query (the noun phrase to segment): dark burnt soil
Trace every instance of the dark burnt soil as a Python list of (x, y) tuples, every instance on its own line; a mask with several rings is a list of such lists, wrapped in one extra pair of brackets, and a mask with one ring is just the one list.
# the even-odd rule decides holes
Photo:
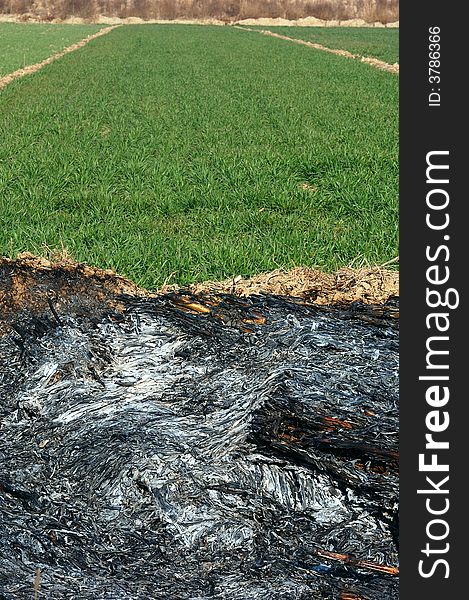
[(65, 260), (52, 262), (46, 259), (25, 254), (14, 260), (6, 258), (0, 259), (0, 334), (5, 332), (15, 323), (30, 315), (41, 317), (54, 317), (54, 313), (59, 314), (88, 315), (93, 314), (97, 316), (113, 309), (123, 309), (117, 298), (121, 294), (137, 295), (143, 293), (134, 284), (112, 272)]

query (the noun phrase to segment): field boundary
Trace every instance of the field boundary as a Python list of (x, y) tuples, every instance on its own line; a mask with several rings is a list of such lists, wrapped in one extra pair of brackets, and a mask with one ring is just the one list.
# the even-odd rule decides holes
[(73, 44), (37, 63), (26, 66), (6, 75), (0, 77), (0, 91), (15, 80), (39, 71), (42, 68), (67, 54), (76, 50), (86, 45), (87, 43), (96, 38), (107, 34), (112, 30), (120, 26), (121, 25), (115, 25), (104, 28), (97, 32)]
[(248, 27), (234, 26), (238, 29), (241, 29), (247, 31), (255, 32), (272, 37), (285, 40), (337, 55), (358, 60), (379, 69), (396, 74), (399, 74), (399, 63), (390, 64), (375, 58), (352, 53), (346, 50), (330, 48), (317, 43), (291, 37), (273, 32), (269, 30), (256, 30)]
[[(370, 305), (384, 305), (393, 297), (399, 297), (399, 272), (388, 268), (399, 261), (399, 256), (379, 266), (364, 265), (359, 267), (345, 266), (333, 273), (302, 266), (259, 273), (250, 277), (239, 276), (219, 281), (207, 281), (185, 285), (165, 284), (152, 290), (140, 286), (110, 269), (104, 269), (77, 262), (64, 250), (51, 252), (48, 258), (25, 252), (11, 258), (0, 255), (0, 336), (10, 318), (23, 308), (37, 312), (50, 310), (50, 290), (55, 289), (56, 297), (66, 304), (78, 300), (96, 308), (106, 306), (118, 309), (121, 305), (120, 295), (156, 297), (170, 293), (203, 296), (229, 294), (241, 297), (256, 295), (275, 295), (300, 299), (306, 303), (320, 305), (346, 305), (357, 301)], [(197, 304), (185, 307), (199, 313)], [(1, 274), (10, 273), (7, 278)]]
[[(155, 298), (162, 295), (175, 294), (180, 297), (179, 308), (185, 312), (207, 314), (213, 304), (200, 301), (221, 295), (228, 294), (241, 298), (263, 295), (272, 295), (284, 297), (309, 305), (349, 306), (357, 302), (375, 307), (375, 315), (380, 316), (380, 305), (384, 312), (390, 300), (399, 296), (399, 273), (385, 268), (399, 259), (397, 258), (380, 266), (343, 267), (333, 274), (306, 267), (296, 267), (289, 270), (279, 269), (244, 278), (238, 277), (221, 281), (209, 281), (182, 286), (175, 284), (167, 285), (151, 290), (141, 287), (110, 269), (103, 269), (76, 262), (66, 254), (58, 253), (48, 259), (25, 252), (12, 259), (0, 255), (0, 338), (11, 330), (11, 326), (18, 314), (25, 310), (33, 314), (55, 316), (60, 319), (51, 304), (52, 296), (62, 315), (81, 307), (98, 315), (110, 310), (123, 312), (122, 296)], [(389, 306), (386, 316), (398, 318), (399, 311)]]
[(294, 27), (298, 26), (305, 27), (329, 27), (392, 28), (400, 28), (399, 20), (389, 22), (383, 21), (367, 21), (361, 18), (341, 19), (322, 19), (311, 16), (289, 19), (278, 17), (221, 18), (213, 17), (146, 18), (138, 17), (124, 17), (97, 15), (89, 17), (69, 16), (61, 18), (57, 17), (51, 18), (30, 13), (17, 14), (13, 13), (0, 13), (0, 22), (21, 23), (79, 24), (101, 24), (105, 25), (124, 24), (189, 24), (212, 25), (239, 25), (273, 27), (271, 26)]

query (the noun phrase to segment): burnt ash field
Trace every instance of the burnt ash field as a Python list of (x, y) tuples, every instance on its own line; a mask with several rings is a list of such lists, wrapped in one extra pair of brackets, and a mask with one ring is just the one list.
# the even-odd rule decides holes
[[(88, 295), (65, 312), (62, 303), (56, 303), (57, 314), (17, 316), (14, 335), (0, 337), (0, 383), (2, 431), (0, 446), (3, 467), (0, 482), (0, 596), (6, 600), (31, 600), (33, 574), (39, 568), (42, 598), (57, 600), (199, 600), (398, 600), (397, 536), (398, 528), (398, 335), (395, 302), (379, 307), (354, 306), (342, 308), (303, 306), (280, 297), (189, 296), (169, 294), (151, 298), (125, 297), (123, 314), (83, 311)], [(47, 280), (56, 293), (58, 281), (71, 284), (65, 273), (49, 271), (38, 273), (37, 283)], [(2, 268), (7, 281), (12, 269)]]
[(114, 269), (146, 287), (155, 288), (167, 280), (182, 283), (242, 275), (297, 265), (315, 266), (330, 272), (354, 260), (380, 265), (398, 255), (398, 77), (350, 59), (230, 27), (165, 25), (122, 26), (28, 77), (13, 82), (0, 92), (0, 254), (14, 256), (23, 250), (43, 254), (48, 249), (65, 247), (76, 260)]

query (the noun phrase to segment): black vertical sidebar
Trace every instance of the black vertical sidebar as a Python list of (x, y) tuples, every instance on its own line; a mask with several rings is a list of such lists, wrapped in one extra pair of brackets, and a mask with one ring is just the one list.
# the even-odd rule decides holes
[(467, 68), (467, 11), (465, 3), (427, 1), (422, 3), (408, 2), (400, 5), (400, 266), (401, 307), (400, 412), (401, 468), (400, 495), (400, 599), (439, 600), (466, 597), (465, 582), (469, 579), (467, 514), (469, 507), (467, 487), (469, 435), (467, 408), (469, 400), (465, 375), (469, 374), (468, 351), (469, 328), (467, 324), (467, 284), (469, 231), (465, 208), (468, 194), (465, 188), (468, 127), (466, 92)]

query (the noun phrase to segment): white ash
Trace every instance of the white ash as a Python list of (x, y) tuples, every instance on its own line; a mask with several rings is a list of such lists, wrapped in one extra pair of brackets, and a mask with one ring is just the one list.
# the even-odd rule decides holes
[[(3, 534), (0, 543), (0, 598), (32, 598), (32, 578), (37, 567), (41, 569), (41, 599), (188, 599), (272, 600), (299, 598), (337, 598), (342, 590), (370, 599), (398, 598), (397, 579), (366, 568), (324, 557), (321, 550), (396, 567), (397, 475), (393, 457), (398, 445), (398, 333), (390, 320), (365, 317), (360, 311), (307, 308), (278, 298), (224, 299), (222, 315), (186, 315), (169, 298), (128, 300), (124, 320), (103, 319), (99, 322), (64, 315), (41, 336), (31, 335), (25, 322), (20, 345), (13, 334), (0, 339), (1, 440), (0, 507)], [(243, 315), (253, 309), (265, 314), (266, 324), (243, 327)]]

